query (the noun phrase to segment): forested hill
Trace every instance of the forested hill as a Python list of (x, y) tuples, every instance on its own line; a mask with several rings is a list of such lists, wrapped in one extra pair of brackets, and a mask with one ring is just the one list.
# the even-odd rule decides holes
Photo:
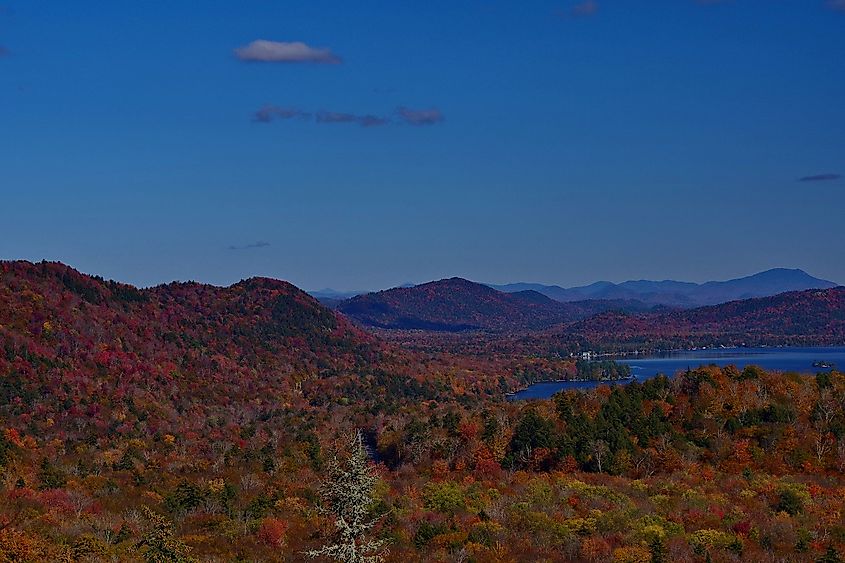
[[(225, 288), (193, 283), (173, 283), (145, 290), (85, 275), (59, 263), (4, 262), (0, 264), (0, 358), (0, 402), (9, 415), (34, 409), (37, 402), (44, 416), (53, 416), (58, 423), (90, 408), (104, 411), (104, 405), (145, 402), (162, 418), (178, 419), (173, 409), (183, 411), (194, 407), (223, 408), (260, 397), (286, 401), (299, 381), (314, 386), (354, 382), (390, 363), (383, 358), (387, 346), (287, 282), (260, 278), (249, 279)], [(145, 425), (157, 416), (145, 415)], [(126, 424), (143, 423), (130, 417)]]
[(503, 293), (483, 285), (459, 278), (451, 278), (408, 288), (396, 288), (355, 297), (341, 304), (339, 310), (365, 324), (385, 328), (438, 330), (453, 331), (498, 328), (506, 326), (520, 327), (540, 325), (564, 320), (562, 309), (558, 303), (536, 292)]
[(560, 303), (535, 291), (502, 292), (485, 285), (458, 278), (451, 278), (410, 287), (397, 288), (358, 296), (341, 303), (338, 310), (366, 325), (390, 329), (416, 329), (434, 331), (457, 332), (470, 330), (519, 331), (542, 329), (558, 323), (571, 321), (609, 310), (637, 310), (648, 309), (642, 303), (622, 300), (601, 301), (597, 300), (574, 303)]
[(839, 345), (845, 343), (845, 286), (829, 289), (782, 293), (775, 296), (737, 301), (697, 309), (648, 314), (605, 313), (558, 328), (554, 333), (580, 339), (591, 344), (627, 343), (646, 347), (656, 345), (673, 347), (691, 345), (728, 344)]

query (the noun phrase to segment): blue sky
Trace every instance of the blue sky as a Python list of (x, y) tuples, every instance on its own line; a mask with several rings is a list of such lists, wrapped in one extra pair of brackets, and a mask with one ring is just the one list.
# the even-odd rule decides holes
[(222, 1), (80, 2), (29, 0), (6, 2), (0, 11), (0, 257), (61, 260), (83, 271), (142, 285), (187, 278), (224, 285), (255, 274), (287, 279), (304, 288), (369, 289), (458, 275), (487, 282), (535, 281), (572, 285), (603, 279), (672, 278), (696, 281), (730, 278), (777, 266), (804, 268), (815, 275), (845, 283), (845, 14), (842, 0), (655, 0), (535, 1), (329, 2)]

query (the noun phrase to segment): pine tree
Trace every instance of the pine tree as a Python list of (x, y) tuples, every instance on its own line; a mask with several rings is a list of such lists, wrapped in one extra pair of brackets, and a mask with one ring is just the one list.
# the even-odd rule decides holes
[(650, 563), (666, 563), (668, 560), (668, 554), (664, 539), (660, 535), (655, 535), (649, 543), (649, 548), (651, 555)]
[(383, 561), (381, 552), (386, 542), (382, 540), (366, 538), (366, 534), (374, 527), (379, 518), (370, 518), (369, 509), (373, 502), (373, 490), (378, 478), (372, 472), (360, 430), (353, 439), (351, 455), (342, 464), (335, 455), (328, 465), (328, 476), (321, 486), (320, 494), (325, 504), (323, 511), (334, 517), (337, 531), (335, 543), (330, 543), (317, 550), (306, 552), (309, 557), (327, 557), (343, 563), (377, 563)]
[(59, 468), (54, 465), (46, 458), (44, 458), (41, 463), (38, 474), (39, 480), (40, 478), (39, 490), (46, 490), (63, 488), (66, 484), (67, 478), (64, 472)]
[(817, 563), (842, 563), (842, 559), (836, 549), (832, 545), (828, 547), (828, 548), (825, 554), (816, 559)]
[(142, 514), (151, 524), (150, 528), (136, 547), (142, 550), (144, 560), (148, 563), (194, 563), (197, 561), (189, 556), (190, 548), (175, 538), (172, 525), (166, 518), (154, 512), (146, 506), (141, 507)]

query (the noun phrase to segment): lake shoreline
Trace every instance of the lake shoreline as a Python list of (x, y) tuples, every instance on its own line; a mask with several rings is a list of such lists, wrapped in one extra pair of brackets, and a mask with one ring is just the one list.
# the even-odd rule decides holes
[(627, 384), (633, 381), (643, 381), (661, 374), (671, 377), (686, 369), (694, 369), (703, 365), (717, 365), (721, 367), (735, 364), (740, 370), (749, 365), (756, 365), (769, 371), (790, 372), (812, 374), (832, 369), (813, 367), (813, 363), (824, 363), (837, 368), (845, 365), (845, 347), (810, 347), (760, 346), (762, 347), (705, 348), (665, 351), (659, 353), (620, 358), (615, 361), (631, 366), (632, 374), (631, 378), (593, 381), (573, 380), (536, 382), (506, 395), (506, 399), (511, 401), (549, 398), (559, 391), (570, 389), (587, 390), (603, 385)]

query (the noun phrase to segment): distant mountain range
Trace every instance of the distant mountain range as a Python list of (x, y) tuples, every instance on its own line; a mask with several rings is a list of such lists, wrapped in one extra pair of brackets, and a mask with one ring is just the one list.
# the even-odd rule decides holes
[[(713, 281), (698, 283), (669, 280), (658, 281), (648, 280), (632, 280), (620, 283), (600, 281), (587, 285), (568, 288), (537, 283), (484, 284), (504, 293), (515, 293), (527, 291), (536, 291), (553, 300), (566, 303), (589, 300), (617, 301), (621, 300), (631, 305), (634, 301), (641, 302), (641, 307), (664, 306), (675, 308), (692, 308), (757, 297), (771, 296), (786, 292), (837, 287), (837, 283), (815, 277), (799, 269), (776, 268), (745, 277), (722, 281)], [(370, 292), (360, 291), (342, 291), (326, 288), (308, 293), (328, 306), (335, 307), (341, 302)], [(416, 284), (406, 283), (400, 288), (413, 288)]]
[(358, 296), (337, 304), (337, 310), (369, 326), (392, 329), (413, 329), (454, 332), (473, 330), (534, 330), (587, 317), (607, 310), (635, 311), (648, 309), (638, 301), (612, 300), (588, 300), (564, 304), (533, 290), (502, 292), (485, 285), (459, 278), (451, 278), (406, 288), (397, 288)]
[(505, 292), (536, 291), (552, 299), (562, 302), (572, 302), (590, 299), (607, 300), (617, 299), (639, 301), (647, 305), (662, 305), (678, 308), (692, 308), (757, 297), (766, 297), (786, 292), (810, 289), (827, 289), (839, 285), (833, 282), (816, 278), (799, 269), (777, 268), (741, 278), (724, 281), (712, 281), (701, 284), (669, 280), (661, 281), (639, 280), (616, 284), (611, 282), (601, 281), (586, 286), (567, 288), (558, 286), (527, 283), (516, 283), (504, 285), (490, 285), (495, 289)]
[[(325, 289), (307, 291), (307, 293), (325, 305), (332, 308), (336, 307), (342, 301), (361, 295), (368, 293), (368, 291), (347, 291), (337, 290), (330, 288), (323, 288)], [(405, 288), (414, 287), (415, 284), (410, 283), (407, 283), (397, 286), (401, 288)]]
[(351, 298), (367, 292), (361, 291), (340, 291), (329, 288), (325, 288), (320, 290), (314, 290), (307, 292), (313, 297), (319, 300), (342, 300)]
[[(657, 343), (686, 346), (703, 342), (762, 343), (833, 343), (845, 341), (845, 288), (839, 287), (780, 293), (776, 295), (731, 301), (712, 306), (682, 309), (647, 304), (645, 300), (623, 299), (590, 299), (566, 302), (557, 301), (535, 290), (505, 292), (457, 277), (408, 288), (398, 288), (358, 296), (338, 303), (337, 310), (363, 324), (384, 329), (421, 330), (444, 332), (481, 331), (507, 333), (533, 333), (540, 339), (576, 340), (586, 344), (636, 344), (646, 346)], [(740, 280), (697, 285), (696, 299), (720, 299), (736, 293), (775, 291), (791, 278), (795, 284), (805, 277), (790, 271), (772, 271)], [(625, 287), (642, 288), (687, 286), (676, 282), (632, 282)], [(597, 295), (615, 295), (609, 291)], [(817, 280), (811, 283), (831, 284)]]

